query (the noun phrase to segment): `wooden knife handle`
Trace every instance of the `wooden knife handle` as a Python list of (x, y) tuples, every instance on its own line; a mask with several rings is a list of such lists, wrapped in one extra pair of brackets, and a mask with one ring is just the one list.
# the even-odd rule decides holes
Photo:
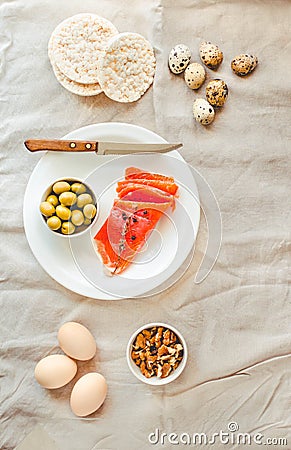
[(69, 140), (49, 140), (33, 139), (29, 139), (24, 142), (25, 147), (32, 152), (49, 150), (50, 151), (57, 151), (78, 152), (89, 152), (97, 150), (97, 143), (91, 141)]

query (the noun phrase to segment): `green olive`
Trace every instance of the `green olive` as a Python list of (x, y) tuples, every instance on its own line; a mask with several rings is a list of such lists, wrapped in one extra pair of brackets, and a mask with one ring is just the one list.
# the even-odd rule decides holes
[(78, 196), (77, 204), (78, 208), (82, 208), (87, 204), (93, 203), (92, 195), (85, 193)]
[(86, 192), (86, 188), (83, 184), (76, 182), (71, 185), (71, 190), (77, 194), (79, 195), (84, 193)]
[(72, 213), (71, 219), (72, 223), (76, 226), (81, 226), (84, 222), (84, 218), (83, 213), (79, 210), (74, 210)]
[(48, 227), (52, 230), (57, 230), (61, 227), (62, 223), (58, 216), (53, 216), (49, 218), (48, 217), (47, 223)]
[(49, 195), (46, 200), (46, 201), (50, 203), (55, 207), (59, 204), (58, 197), (55, 195)]
[(56, 213), (59, 218), (63, 220), (67, 220), (71, 217), (71, 213), (70, 209), (65, 206), (61, 205), (58, 205), (56, 208)]
[(70, 184), (65, 181), (61, 181), (56, 183), (55, 183), (52, 188), (55, 194), (59, 195), (64, 192), (70, 191)]
[(84, 222), (84, 226), (85, 225), (87, 226), (91, 224), (91, 220), (87, 218), (85, 218)]
[(52, 216), (55, 212), (55, 207), (49, 202), (45, 201), (40, 204), (40, 210), (43, 215), (47, 217), (48, 217)]
[(67, 206), (71, 206), (75, 204), (77, 200), (77, 197), (75, 193), (71, 192), (64, 192), (59, 196), (59, 200), (62, 205)]
[(88, 204), (84, 206), (83, 211), (84, 215), (87, 219), (91, 219), (95, 217), (97, 211), (95, 205), (91, 204)]
[(75, 226), (70, 222), (64, 222), (62, 223), (62, 227), (61, 229), (62, 233), (68, 235), (73, 234), (75, 230)]

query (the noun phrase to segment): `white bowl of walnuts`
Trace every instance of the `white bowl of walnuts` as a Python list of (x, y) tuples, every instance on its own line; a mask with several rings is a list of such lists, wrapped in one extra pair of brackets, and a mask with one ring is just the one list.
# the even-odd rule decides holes
[(141, 381), (147, 384), (154, 385), (165, 385), (177, 379), (184, 369), (186, 364), (188, 355), (187, 346), (185, 340), (179, 331), (173, 326), (158, 322), (146, 324), (135, 331), (129, 340), (126, 353), (128, 366), (133, 374)]

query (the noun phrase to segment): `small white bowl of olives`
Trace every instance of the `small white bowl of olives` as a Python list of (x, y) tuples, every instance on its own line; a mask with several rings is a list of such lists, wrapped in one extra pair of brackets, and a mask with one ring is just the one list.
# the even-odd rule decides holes
[(47, 188), (41, 199), (39, 210), (46, 225), (53, 233), (66, 237), (79, 235), (84, 233), (89, 229), (96, 219), (98, 214), (98, 206), (95, 195), (92, 190), (87, 184), (80, 180), (75, 178), (65, 178), (57, 180)]

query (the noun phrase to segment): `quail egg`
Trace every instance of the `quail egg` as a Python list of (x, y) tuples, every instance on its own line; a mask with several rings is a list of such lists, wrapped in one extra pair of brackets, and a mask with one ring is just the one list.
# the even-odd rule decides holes
[(223, 60), (223, 53), (219, 48), (217, 45), (213, 44), (210, 42), (202, 42), (200, 46), (200, 51), (199, 49), (201, 61), (209, 68), (214, 70), (217, 69)]
[(228, 88), (226, 84), (223, 80), (219, 79), (214, 79), (210, 81), (209, 82), (206, 87), (206, 98), (209, 103), (213, 106), (215, 106), (219, 107), (223, 106), (227, 98), (228, 94)]
[(248, 54), (241, 54), (237, 56), (231, 61), (231, 67), (234, 73), (239, 76), (243, 76), (247, 75), (253, 71), (256, 67), (258, 63), (258, 58), (255, 56)]
[(185, 70), (189, 63), (191, 58), (191, 54), (190, 50), (186, 45), (182, 44), (177, 45), (171, 49), (168, 60), (169, 69), (175, 74), (179, 74)]
[(203, 125), (208, 125), (213, 122), (215, 115), (214, 109), (206, 100), (202, 98), (199, 98), (194, 101), (193, 108), (193, 113), (195, 120)]
[(197, 63), (191, 63), (186, 69), (184, 75), (187, 86), (191, 89), (199, 89), (204, 82), (206, 74), (204, 68), (201, 64)]

